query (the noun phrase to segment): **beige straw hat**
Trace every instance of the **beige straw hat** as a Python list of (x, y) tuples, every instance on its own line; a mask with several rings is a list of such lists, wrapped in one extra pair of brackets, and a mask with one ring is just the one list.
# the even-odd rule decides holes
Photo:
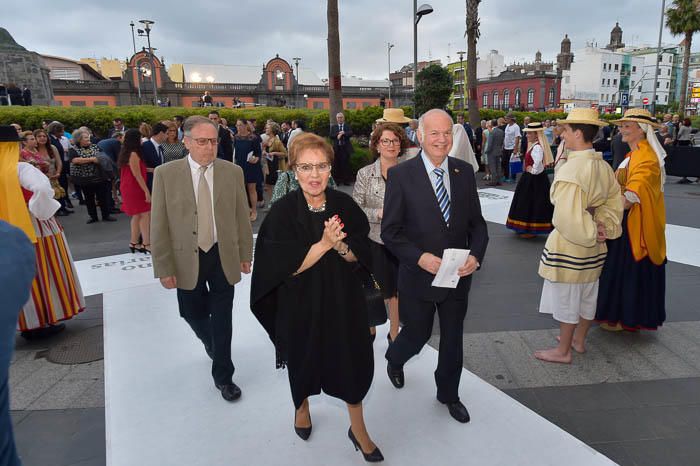
[(544, 131), (545, 128), (541, 122), (532, 122), (527, 125), (522, 131), (525, 132), (529, 132)]
[(608, 126), (608, 122), (599, 119), (598, 110), (589, 108), (573, 108), (568, 114), (566, 118), (557, 120), (557, 124), (584, 124), (600, 126), (601, 127)]
[(381, 122), (404, 123), (409, 123), (412, 119), (405, 117), (403, 109), (399, 108), (385, 108), (383, 112), (382, 118), (377, 119), (376, 122), (381, 123)]
[(633, 122), (647, 124), (651, 125), (652, 127), (659, 128), (664, 125), (659, 123), (652, 115), (648, 110), (640, 108), (631, 108), (626, 111), (621, 119), (611, 121), (613, 124), (618, 125), (625, 122)]

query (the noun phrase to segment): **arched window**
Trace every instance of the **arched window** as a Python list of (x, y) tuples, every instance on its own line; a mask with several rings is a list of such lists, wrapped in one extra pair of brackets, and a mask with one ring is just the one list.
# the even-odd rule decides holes
[(555, 92), (556, 92), (554, 88), (550, 88), (549, 93), (548, 99), (550, 108), (555, 106)]
[(521, 90), (516, 88), (515, 93), (514, 106), (517, 108), (521, 107)]
[(503, 107), (504, 109), (508, 109), (510, 106), (510, 92), (507, 88), (503, 93)]
[(489, 97), (488, 93), (483, 93), (482, 100), (482, 108), (488, 108), (488, 105)]
[(492, 101), (492, 107), (498, 109), (499, 107), (499, 94), (497, 90), (495, 90), (494, 92), (493, 90)]
[(527, 98), (527, 104), (529, 105), (533, 105), (534, 103), (534, 99), (535, 93), (534, 89), (528, 89)]

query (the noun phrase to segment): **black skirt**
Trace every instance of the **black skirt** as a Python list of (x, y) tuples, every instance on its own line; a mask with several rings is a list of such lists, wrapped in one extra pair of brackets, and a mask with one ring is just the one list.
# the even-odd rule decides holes
[(370, 247), (372, 258), (372, 272), (376, 280), (382, 291), (382, 295), (386, 300), (397, 296), (398, 268), (399, 264), (397, 258), (383, 245), (370, 240)]
[(506, 227), (520, 234), (547, 235), (553, 230), (552, 219), (554, 208), (549, 199), (550, 183), (548, 176), (545, 172), (535, 175), (525, 172), (518, 182), (506, 223)]
[(622, 226), (622, 237), (607, 241), (608, 253), (600, 278), (597, 305), (596, 320), (614, 325), (621, 324), (624, 329), (631, 330), (647, 329), (653, 330), (662, 325), (666, 318), (665, 305), (665, 263), (659, 266), (654, 264), (647, 257), (638, 262), (634, 259), (630, 245), (627, 224), (628, 211), (625, 211)]

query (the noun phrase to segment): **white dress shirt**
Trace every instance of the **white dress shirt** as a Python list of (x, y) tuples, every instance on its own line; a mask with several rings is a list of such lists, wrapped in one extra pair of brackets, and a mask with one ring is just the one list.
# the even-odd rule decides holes
[(436, 195), (436, 201), (437, 199), (437, 186), (438, 176), (434, 172), (435, 168), (442, 168), (444, 171), (443, 178), (442, 176), (444, 186), (451, 201), (450, 180), (448, 166), (448, 157), (445, 158), (439, 167), (434, 166), (426, 154), (422, 151), (421, 156), (434, 191)]
[(160, 164), (164, 162), (160, 149), (161, 144), (159, 144), (156, 140), (151, 137), (150, 140), (153, 143), (156, 150), (156, 152), (160, 160)]
[[(214, 243), (218, 242), (217, 230), (216, 225), (214, 203), (214, 175), (213, 177), (214, 166), (213, 161), (208, 167), (209, 167), (206, 171), (204, 176), (209, 186), (211, 196), (212, 212), (214, 223), (213, 233), (214, 235)], [(198, 206), (198, 190), (200, 174), (200, 165), (192, 159), (191, 155), (188, 154), (187, 158), (190, 168), (195, 199)]]

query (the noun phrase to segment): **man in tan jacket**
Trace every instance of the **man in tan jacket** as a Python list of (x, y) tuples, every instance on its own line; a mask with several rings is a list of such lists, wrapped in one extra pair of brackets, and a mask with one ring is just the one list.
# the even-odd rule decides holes
[(209, 119), (199, 116), (191, 116), (184, 123), (184, 143), (190, 153), (187, 157), (157, 167), (153, 182), (151, 229), (154, 274), (166, 289), (176, 288), (180, 314), (203, 343), (206, 351), (212, 360), (212, 373), (216, 387), (227, 401), (233, 401), (241, 397), (241, 390), (232, 380), (234, 366), (231, 359), (232, 313), (234, 286), (241, 278), (241, 272), (250, 274), (253, 240), (242, 169), (232, 163), (217, 158), (218, 129)]

